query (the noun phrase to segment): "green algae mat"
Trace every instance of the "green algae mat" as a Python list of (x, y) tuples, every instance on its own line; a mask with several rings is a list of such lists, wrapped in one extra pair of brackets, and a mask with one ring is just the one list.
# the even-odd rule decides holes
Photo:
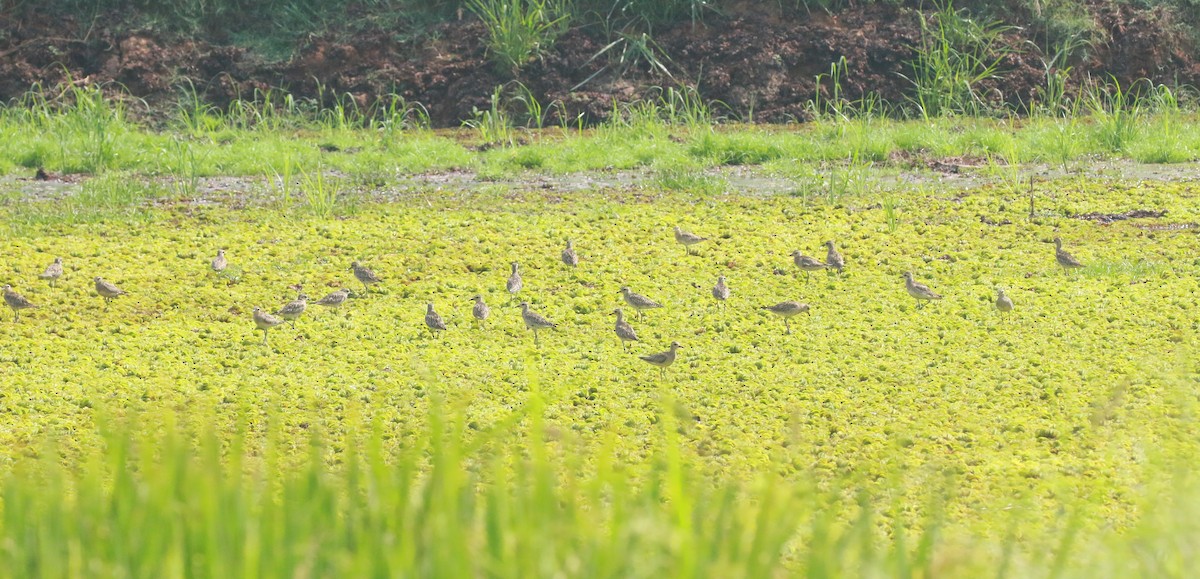
[[(954, 522), (1003, 521), (1014, 508), (1027, 520), (1051, 521), (1069, 504), (1099, 523), (1121, 526), (1136, 517), (1139, 488), (1179, 457), (1195, 456), (1200, 286), (1200, 188), (1190, 183), (1077, 181), (1041, 186), (1031, 218), (1028, 197), (999, 187), (897, 194), (885, 204), (862, 198), (828, 205), (791, 197), (705, 196), (640, 190), (556, 195), (539, 192), (412, 195), (394, 203), (362, 205), (340, 218), (322, 219), (287, 210), (162, 204), (144, 216), (82, 224), (44, 222), (7, 239), (0, 278), (38, 306), (0, 324), (0, 464), (41, 456), (54, 443), (68, 461), (101, 441), (99, 422), (122, 416), (172, 416), (167, 423), (198, 430), (277, 432), (304, 461), (314, 432), (330, 443), (329, 461), (355, 441), (349, 424), (372, 420), (395, 448), (415, 443), (434, 396), (460, 410), (470, 431), (502, 427), (533, 390), (543, 394), (549, 443), (585, 458), (604, 451), (633, 470), (651, 456), (664, 408), (673, 416), (687, 462), (715, 479), (743, 479), (768, 469), (786, 478), (920, 495), (931, 485), (953, 485), (947, 511)], [(294, 324), (271, 329), (267, 347), (250, 316), (256, 305), (273, 312), (302, 291), (314, 300), (345, 285), (355, 293), (338, 311), (312, 305)], [(612, 329), (623, 285), (664, 305), (639, 316), (625, 310), (641, 340), (624, 348)], [(795, 250), (823, 259), (826, 240), (835, 240), (846, 259), (845, 271), (803, 274), (788, 256)], [(789, 336), (781, 320), (761, 308), (788, 299), (811, 305), (809, 314), (792, 318)], [(558, 325), (535, 340), (521, 320), (521, 300)], [(904, 288), (907, 272), (945, 298), (920, 307)], [(663, 351), (674, 340), (682, 347), (664, 376), (637, 356)], [(98, 275), (129, 292), (106, 307), (92, 285)], [(1054, 237), (1086, 267), (1067, 273), (1054, 262)], [(675, 224), (706, 238), (690, 256), (672, 237)], [(357, 260), (384, 280), (366, 292), (350, 270)], [(520, 262), (525, 285), (516, 297), (504, 290), (510, 262)], [(57, 256), (66, 272), (54, 288), (37, 276)], [(422, 320), (431, 302), (449, 328), (433, 336)], [(721, 305), (710, 294), (718, 275), (727, 277), (732, 296)], [(993, 306), (997, 288), (1005, 288), (1016, 308), (1004, 316)], [(208, 267), (218, 248), (225, 248), (231, 266), (219, 276)], [(477, 293), (493, 308), (482, 325), (470, 314)], [(559, 260), (568, 238), (581, 259), (573, 269)], [(1154, 217), (1112, 220), (1134, 209)]]

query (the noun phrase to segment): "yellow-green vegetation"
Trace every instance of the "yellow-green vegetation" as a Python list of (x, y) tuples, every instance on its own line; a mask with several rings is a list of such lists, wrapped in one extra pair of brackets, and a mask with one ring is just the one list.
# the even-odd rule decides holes
[[(885, 206), (856, 196), (831, 205), (793, 197), (701, 196), (640, 190), (573, 194), (425, 192), (330, 219), (279, 209), (164, 205), (151, 212), (81, 221), (35, 221), (7, 239), (1, 278), (39, 307), (0, 324), (0, 366), (3, 370), (0, 441), (4, 470), (28, 470), (31, 457), (68, 466), (126, 460), (101, 433), (112, 419), (137, 417), (131, 435), (145, 444), (174, 432), (208, 433), (241, 464), (266, 464), (278, 486), (288, 471), (323, 480), (314, 459), (341, 473), (354, 450), (378, 446), (370, 461), (397, 461), (418, 474), (430, 468), (431, 401), (442, 401), (460, 425), (451, 459), (488, 473), (484, 495), (527, 483), (523, 456), (562, 464), (567, 479), (646, 483), (672, 505), (663, 517), (678, 528), (702, 527), (719, 504), (776, 531), (762, 541), (787, 543), (782, 555), (766, 547), (767, 567), (841, 569), (826, 552), (854, 555), (829, 528), (856, 528), (859, 501), (882, 518), (860, 524), (890, 532), (900, 554), (881, 566), (905, 570), (903, 528), (927, 529), (918, 546), (929, 574), (941, 563), (962, 572), (963, 536), (1013, 544), (1036, 566), (1062, 565), (1037, 546), (1053, 545), (1054, 557), (1069, 557), (1075, 532), (1143, 526), (1154, 496), (1177, 466), (1198, 456), (1195, 429), (1198, 280), (1195, 229), (1172, 225), (1200, 222), (1195, 190), (1188, 184), (1072, 180), (1041, 185), (1032, 221), (1027, 197), (1008, 188), (896, 192)], [(816, 522), (699, 498), (750, 484), (809, 489), (844, 509), (805, 511)], [(302, 289), (314, 300), (343, 285), (356, 292), (339, 311), (310, 306), (296, 324), (274, 328), (265, 348), (249, 314), (256, 305), (274, 311)], [(611, 329), (622, 285), (665, 305), (630, 318), (641, 339), (626, 353)], [(835, 240), (847, 261), (844, 274), (816, 273), (808, 283), (788, 257), (794, 249), (823, 258), (825, 240)], [(674, 543), (663, 565), (617, 576), (714, 569)], [(1072, 215), (1138, 209), (1167, 210), (1166, 217), (1097, 224)], [(761, 307), (785, 300), (808, 302), (812, 314), (791, 319), (793, 334)], [(534, 343), (517, 306), (522, 300), (559, 325)], [(945, 298), (918, 309), (903, 287), (906, 270)], [(664, 377), (635, 355), (662, 351), (674, 340), (683, 345)], [(586, 572), (595, 563), (563, 557), (520, 576)], [(97, 275), (128, 291), (107, 309), (91, 287)], [(1054, 261), (1055, 236), (1087, 267), (1065, 274)], [(688, 256), (671, 234), (676, 224), (707, 238)], [(365, 293), (349, 268), (357, 260), (384, 279)], [(520, 261), (525, 286), (514, 299), (503, 288), (511, 261)], [(66, 271), (53, 289), (36, 275), (58, 255)], [(422, 317), (432, 302), (450, 328), (432, 337)], [(721, 309), (709, 293), (719, 274), (727, 277), (733, 294)], [(492, 306), (492, 318), (478, 326), (469, 313), (476, 293)], [(569, 237), (581, 259), (577, 269), (562, 265), (558, 254)], [(1016, 308), (1004, 317), (993, 306), (997, 288), (1005, 288)], [(225, 247), (231, 267), (218, 276), (208, 266), (217, 249)], [(127, 479), (100, 468), (91, 475), (104, 489)], [(28, 524), (6, 504), (4, 533)], [(943, 552), (929, 522), (955, 530)], [(352, 573), (368, 568), (321, 561), (327, 572)], [(154, 486), (153, 455), (143, 452), (138, 464)], [(343, 491), (382, 492), (350, 476)], [(212, 470), (181, 456), (175, 472)], [(485, 538), (458, 527), (465, 550)], [(298, 510), (304, 501), (285, 492), (277, 499)], [(994, 561), (1010, 557), (983, 547), (979, 556)], [(469, 572), (491, 574), (487, 559)], [(624, 514), (605, 524), (637, 524)]]

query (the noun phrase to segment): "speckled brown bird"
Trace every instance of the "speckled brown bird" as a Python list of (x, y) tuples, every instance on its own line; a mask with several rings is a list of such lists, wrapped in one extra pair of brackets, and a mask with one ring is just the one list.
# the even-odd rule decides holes
[(256, 325), (264, 333), (263, 342), (264, 347), (268, 345), (268, 341), (267, 334), (268, 330), (284, 323), (284, 320), (280, 319), (269, 314), (261, 308), (256, 306), (253, 310), (253, 318)]
[(682, 346), (677, 342), (673, 341), (670, 345), (667, 351), (657, 353), (643, 356), (639, 356), (640, 359), (650, 364), (659, 368), (660, 374), (660, 379), (665, 376), (665, 369), (673, 364), (676, 358), (677, 350)]
[(49, 280), (51, 287), (55, 287), (57, 279), (59, 279), (64, 273), (61, 257), (56, 257), (52, 263), (47, 266), (43, 273), (39, 275), (39, 278)]
[(916, 299), (918, 303), (918, 307), (922, 307), (927, 302), (931, 300), (941, 300), (942, 296), (933, 292), (930, 288), (925, 285), (915, 281), (911, 272), (905, 272), (906, 289), (909, 294)]
[(531, 310), (528, 302), (522, 302), (520, 306), (522, 310), (521, 314), (526, 327), (533, 331), (535, 338), (535, 346), (539, 346), (538, 337), (538, 330), (552, 328), (557, 326), (545, 317)]
[(19, 312), (24, 309), (28, 309), (37, 307), (32, 302), (20, 294), (12, 290), (11, 285), (5, 285), (3, 288), (4, 301), (14, 312), (14, 322), (19, 321)]
[(369, 286), (375, 284), (381, 283), (383, 280), (379, 277), (370, 269), (362, 265), (358, 262), (354, 261), (351, 268), (357, 280), (363, 283), (365, 292), (369, 293)]
[(613, 310), (612, 314), (616, 316), (616, 321), (614, 331), (622, 344), (623, 350), (627, 347), (625, 343), (638, 340), (636, 333), (632, 326), (624, 319), (622, 308), (617, 308)]
[(692, 253), (691, 246), (708, 240), (706, 238), (681, 229), (677, 224), (674, 228), (674, 237), (677, 242), (685, 246), (685, 252), (689, 255)]
[(1073, 269), (1084, 268), (1083, 264), (1068, 252), (1062, 249), (1062, 240), (1057, 237), (1054, 240), (1056, 250), (1055, 254), (1057, 264), (1063, 268), (1064, 274)]
[(98, 276), (94, 278), (94, 283), (97, 294), (104, 298), (106, 303), (106, 310), (109, 303), (118, 296), (127, 295), (125, 291), (120, 289), (112, 283), (105, 280), (102, 277)]
[(791, 334), (789, 319), (801, 313), (810, 313), (810, 305), (792, 301), (786, 301), (773, 305), (761, 308), (778, 316), (782, 317), (785, 323), (785, 329), (787, 334)]

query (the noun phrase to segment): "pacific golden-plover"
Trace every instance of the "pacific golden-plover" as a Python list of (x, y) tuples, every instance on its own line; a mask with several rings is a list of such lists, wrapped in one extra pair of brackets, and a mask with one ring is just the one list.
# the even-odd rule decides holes
[(538, 329), (556, 328), (556, 325), (543, 316), (531, 310), (527, 301), (520, 304), (522, 318), (527, 328), (532, 329), (535, 337), (535, 346), (539, 346), (538, 337)]
[(574, 267), (578, 265), (578, 257), (573, 247), (572, 240), (568, 239), (566, 242), (566, 248), (562, 251), (561, 256), (563, 263), (569, 266)]
[(692, 253), (691, 246), (707, 240), (707, 238), (699, 236), (687, 231), (683, 230), (677, 225), (674, 228), (674, 237), (677, 242), (685, 246), (685, 252), (689, 255)]
[(1011, 299), (1006, 294), (1005, 290), (1001, 288), (997, 288), (997, 297), (995, 303), (995, 307), (999, 312), (1004, 313), (1011, 311), (1013, 309), (1014, 305)]
[(838, 273), (842, 272), (845, 264), (843, 256), (838, 251), (835, 247), (835, 243), (831, 240), (826, 242), (827, 252), (826, 266), (831, 269), (835, 269)]
[(349, 297), (350, 291), (348, 288), (343, 288), (328, 294), (313, 304), (333, 309), (337, 309), (345, 303)]
[(54, 261), (46, 267), (43, 273), (39, 275), (39, 278), (49, 280), (51, 287), (55, 287), (57, 279), (61, 277), (63, 273), (62, 261), (61, 257), (55, 257)]
[(5, 285), (3, 288), (4, 301), (14, 312), (14, 322), (19, 321), (19, 311), (25, 309), (37, 307), (29, 300), (20, 294), (12, 290), (11, 285)]
[(660, 379), (665, 376), (665, 369), (671, 365), (676, 360), (676, 350), (682, 346), (677, 342), (673, 341), (667, 351), (641, 356), (639, 358), (654, 366), (658, 367), (660, 372)]
[(1056, 250), (1055, 254), (1057, 264), (1063, 268), (1064, 273), (1068, 272), (1073, 269), (1084, 268), (1083, 264), (1068, 252), (1062, 249), (1062, 240), (1057, 237), (1054, 240)]
[(472, 316), (481, 323), (485, 323), (490, 314), (490, 308), (484, 301), (482, 295), (474, 295), (474, 305), (472, 309)]
[(364, 286), (364, 291), (369, 293), (369, 286), (374, 284), (381, 283), (382, 279), (376, 275), (373, 271), (362, 265), (358, 262), (354, 261), (351, 268), (354, 274), (356, 279), (360, 281)]
[(519, 271), (519, 263), (514, 261), (515, 262), (511, 262), (511, 272), (506, 284), (506, 290), (511, 294), (516, 295), (523, 287), (523, 281)]
[(425, 316), (425, 324), (430, 330), (432, 334), (436, 335), (436, 332), (447, 330), (447, 326), (441, 316), (435, 312), (433, 303), (429, 303), (427, 306), (427, 310)]
[(640, 317), (643, 310), (659, 308), (664, 306), (642, 295), (632, 292), (629, 287), (623, 287), (619, 290), (623, 297), (624, 301), (638, 312)]
[(712, 289), (712, 295), (723, 307), (724, 303), (730, 296), (730, 290), (726, 282), (726, 278), (724, 275), (720, 275), (715, 285)]
[(612, 314), (616, 316), (616, 321), (614, 331), (622, 345), (623, 349), (627, 348), (626, 342), (639, 340), (636, 333), (630, 324), (624, 318), (622, 308), (617, 308), (613, 310)]
[(925, 285), (915, 281), (911, 272), (904, 272), (907, 292), (917, 300), (918, 308), (922, 307), (927, 302), (931, 300), (939, 300), (943, 298)]
[(228, 264), (224, 249), (218, 249), (216, 257), (212, 260), (211, 265), (212, 270), (217, 273), (220, 273), (227, 268)]
[(762, 309), (766, 310), (773, 314), (782, 317), (785, 323), (785, 329), (787, 334), (791, 335), (789, 319), (801, 313), (810, 313), (810, 305), (794, 301), (785, 301), (774, 305), (768, 306), (764, 306)]
[(104, 298), (106, 303), (106, 308), (112, 299), (122, 295), (126, 295), (125, 291), (120, 289), (112, 283), (105, 280), (102, 277), (98, 276), (94, 278), (94, 283), (97, 294)]
[(824, 269), (828, 266), (815, 258), (805, 255), (798, 250), (791, 252), (794, 264), (800, 269), (805, 272), (806, 283), (809, 279), (810, 272)]
[(273, 316), (261, 308), (256, 306), (253, 310), (253, 318), (258, 329), (262, 330), (264, 334), (263, 343), (264, 347), (268, 344), (267, 339), (267, 334), (268, 330), (284, 323), (284, 320)]
[(271, 315), (277, 316), (291, 323), (292, 327), (295, 327), (295, 322), (307, 308), (307, 296), (301, 292), (296, 299), (287, 303)]

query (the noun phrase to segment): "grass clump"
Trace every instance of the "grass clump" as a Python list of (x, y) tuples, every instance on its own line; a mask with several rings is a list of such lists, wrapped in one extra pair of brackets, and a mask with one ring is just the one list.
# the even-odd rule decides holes
[(569, 26), (569, 11), (556, 0), (471, 0), (466, 4), (483, 21), (488, 33), (488, 46), (490, 55), (499, 67), (515, 76), (530, 60), (550, 48), (557, 36)]
[(931, 16), (933, 26), (922, 17), (922, 39), (917, 48), (917, 58), (912, 64), (913, 71), (910, 79), (915, 91), (912, 101), (920, 115), (925, 118), (953, 115), (985, 116), (992, 108), (980, 91), (980, 84), (1000, 74), (999, 66), (1006, 52), (998, 40), (1010, 28), (997, 21), (979, 21), (954, 8), (952, 0), (936, 3), (937, 11)]

